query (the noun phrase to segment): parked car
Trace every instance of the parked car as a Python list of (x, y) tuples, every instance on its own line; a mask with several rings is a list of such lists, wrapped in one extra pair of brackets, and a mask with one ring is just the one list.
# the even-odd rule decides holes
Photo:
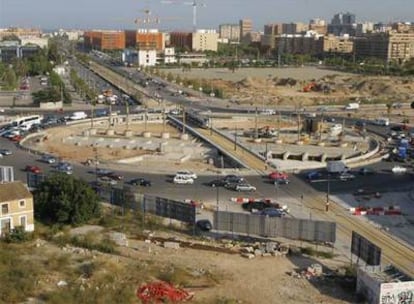
[(359, 169), (358, 172), (361, 175), (371, 175), (375, 173), (374, 170), (366, 167), (363, 167)]
[(204, 219), (202, 220), (198, 220), (196, 223), (197, 227), (201, 230), (206, 231), (210, 231), (212, 228), (212, 222), (211, 224), (210, 220)]
[(348, 172), (344, 172), (340, 174), (339, 175), (339, 179), (342, 181), (344, 181), (353, 180), (355, 177), (356, 176)]
[(56, 163), (56, 158), (50, 155), (43, 155), (40, 160), (43, 162), (50, 164), (52, 164)]
[(176, 176), (180, 176), (187, 177), (194, 179), (197, 179), (197, 177), (196, 173), (193, 172), (188, 170), (182, 170), (177, 172), (176, 171)]
[(73, 173), (73, 172), (71, 167), (60, 166), (56, 168), (56, 171), (62, 173), (64, 173), (68, 175), (72, 175)]
[(290, 180), (286, 178), (279, 178), (274, 180), (274, 185), (286, 185), (290, 183)]
[(152, 186), (152, 185), (151, 181), (144, 178), (135, 178), (129, 181), (128, 180), (128, 184), (136, 186), (142, 186), (147, 187)]
[(234, 189), (235, 190), (241, 192), (251, 192), (256, 191), (256, 187), (246, 183), (242, 183), (244, 184), (237, 184)]
[(97, 168), (95, 172), (97, 175), (101, 176), (105, 176), (109, 174), (113, 173), (113, 171), (106, 169), (101, 168)]
[(106, 176), (114, 180), (119, 181), (123, 180), (124, 177), (122, 175), (112, 172), (106, 175)]
[(41, 173), (41, 169), (38, 166), (28, 165), (25, 167), (25, 171), (28, 172), (37, 173), (35, 174)]
[(117, 183), (117, 181), (107, 176), (100, 176), (99, 179), (100, 182), (105, 184), (112, 185), (116, 185)]
[(13, 154), (11, 150), (5, 149), (0, 149), (0, 154), (3, 155), (8, 156), (6, 155), (11, 155)]
[(188, 176), (180, 175), (176, 175), (173, 179), (173, 183), (176, 184), (192, 184), (194, 183), (194, 179)]

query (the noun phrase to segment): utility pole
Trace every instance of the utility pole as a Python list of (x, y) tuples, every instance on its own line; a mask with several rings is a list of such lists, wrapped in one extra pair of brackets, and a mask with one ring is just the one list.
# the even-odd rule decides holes
[(236, 152), (237, 148), (237, 126), (235, 126), (234, 139), (234, 149)]
[(258, 137), (258, 109), (256, 106), (255, 111), (255, 139), (259, 138)]

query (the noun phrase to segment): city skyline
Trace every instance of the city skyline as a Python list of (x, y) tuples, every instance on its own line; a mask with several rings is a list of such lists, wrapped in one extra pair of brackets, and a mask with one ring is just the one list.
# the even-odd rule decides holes
[[(118, 2), (90, 0), (86, 1), (74, 0), (70, 2), (61, 0), (41, 0), (34, 2), (30, 0), (0, 0), (0, 27), (35, 27), (45, 29), (57, 29), (61, 28), (86, 29), (98, 28), (107, 29), (132, 29), (138, 26), (133, 22), (137, 18), (146, 18), (143, 10), (148, 9), (152, 12), (152, 17), (159, 17), (161, 23), (148, 25), (150, 27), (171, 30), (192, 30), (192, 5), (185, 5), (180, 1), (168, 1), (171, 3), (162, 3), (162, 1), (149, 1), (125, 0)], [(355, 14), (358, 22), (370, 21), (375, 22), (408, 22), (413, 21), (414, 1), (410, 0), (381, 1), (369, 0), (362, 1), (352, 0), (295, 0), (283, 1), (261, 0), (252, 1), (242, 0), (201, 0), (197, 3), (203, 3), (207, 6), (199, 6), (197, 12), (197, 28), (212, 28), (217, 29), (219, 24), (226, 23), (237, 23), (239, 19), (252, 19), (255, 30), (262, 30), (265, 24), (275, 22), (303, 22), (308, 23), (310, 19), (320, 18), (330, 22), (334, 14), (342, 12), (349, 12)]]

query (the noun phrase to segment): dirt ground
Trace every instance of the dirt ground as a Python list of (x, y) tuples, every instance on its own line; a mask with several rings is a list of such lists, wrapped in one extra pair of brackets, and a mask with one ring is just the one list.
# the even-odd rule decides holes
[[(246, 68), (238, 69), (234, 72), (224, 69), (194, 69), (185, 72), (178, 70), (170, 71), (184, 79), (198, 79), (204, 85), (222, 89), (226, 98), (231, 99), (235, 104), (244, 105), (252, 105), (257, 104), (272, 107), (279, 105), (290, 105), (300, 108), (307, 105), (330, 104), (343, 104), (354, 101), (360, 101), (364, 103), (377, 102), (385, 103), (394, 102), (408, 102), (412, 101), (414, 89), (414, 79), (410, 77), (368, 76), (350, 74), (314, 67), (301, 67), (303, 68), (263, 69)], [(313, 88), (304, 93), (304, 88), (313, 83)]]
[[(42, 259), (50, 255), (56, 260), (62, 255), (71, 255), (71, 260), (76, 261), (81, 259), (83, 264), (90, 262), (101, 266), (88, 278), (83, 286), (87, 288), (93, 288), (100, 285), (100, 278), (99, 273), (109, 269), (113, 270), (113, 274), (120, 282), (126, 282), (126, 287), (131, 292), (142, 283), (143, 277), (137, 269), (148, 273), (146, 283), (159, 280), (155, 273), (160, 274), (159, 270), (170, 273), (169, 277), (179, 281), (179, 277), (173, 275), (174, 271), (178, 276), (183, 270), (190, 275), (181, 282), (180, 287), (194, 294), (193, 300), (189, 303), (241, 303), (245, 304), (268, 303), (282, 303), (289, 304), (316, 303), (335, 304), (350, 303), (354, 300), (350, 292), (340, 286), (330, 277), (313, 277), (309, 279), (292, 275), (300, 272), (316, 262), (322, 265), (325, 273), (334, 273), (346, 265), (340, 258), (316, 260), (302, 255), (290, 255), (286, 257), (258, 257), (251, 259), (247, 259), (238, 254), (232, 254), (186, 248), (172, 249), (163, 247), (162, 243), (135, 240), (129, 238), (127, 247), (117, 247), (118, 254), (100, 254), (96, 252), (92, 254), (87, 251), (74, 248), (63, 247), (59, 248), (51, 243), (43, 242), (41, 246), (33, 251), (33, 259)], [(223, 243), (215, 243), (211, 241), (196, 241), (177, 233), (155, 232), (156, 237), (169, 238), (174, 241), (187, 240), (200, 244), (223, 247)], [(51, 273), (43, 278), (39, 285), (39, 289), (55, 286), (59, 280), (68, 280), (69, 287), (77, 286), (78, 282), (69, 280), (61, 275)], [(149, 273), (154, 273), (154, 277)]]

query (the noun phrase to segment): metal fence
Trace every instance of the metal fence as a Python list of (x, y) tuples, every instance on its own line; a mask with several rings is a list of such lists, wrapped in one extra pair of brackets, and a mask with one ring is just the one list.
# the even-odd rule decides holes
[(216, 230), (237, 233), (270, 237), (282, 237), (295, 240), (297, 240), (334, 243), (336, 239), (336, 223), (332, 222), (311, 220), (280, 217), (271, 217), (259, 215), (220, 211), (214, 211), (214, 226)]

